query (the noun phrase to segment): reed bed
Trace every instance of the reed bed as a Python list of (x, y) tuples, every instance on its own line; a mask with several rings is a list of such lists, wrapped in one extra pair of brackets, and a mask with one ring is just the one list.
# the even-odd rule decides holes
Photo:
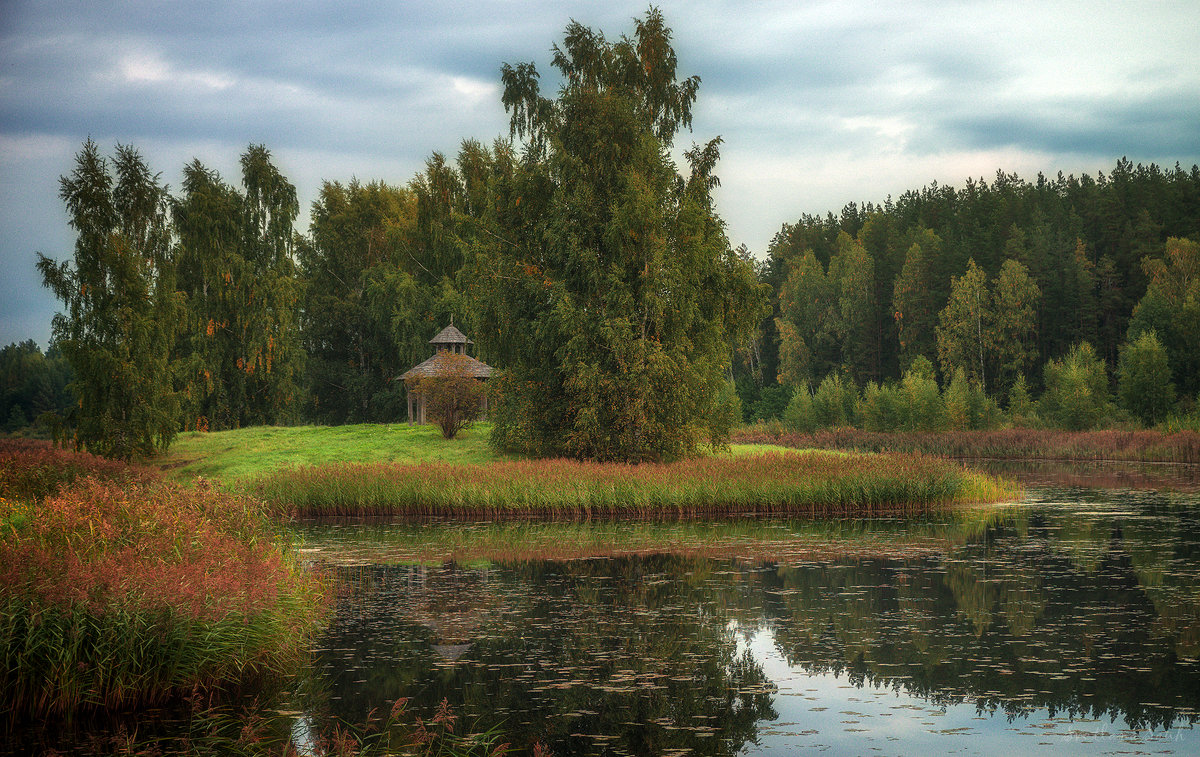
[[(230, 689), (285, 673), (298, 662), (325, 606), (322, 582), (297, 566), (289, 550), (280, 545), (261, 504), (200, 486), (188, 489), (144, 478), (138, 472), (104, 468), (113, 480), (79, 477), (39, 500), (0, 489), (0, 688), (5, 692), (0, 709), (12, 719), (71, 713), (83, 709), (150, 705), (195, 690)], [(92, 460), (67, 461), (86, 468)]]
[(50, 495), (78, 480), (86, 478), (120, 482), (153, 480), (155, 474), (147, 468), (135, 466), (86, 453), (73, 452), (57, 447), (48, 441), (24, 439), (0, 439), (0, 495), (8, 499), (38, 500)]
[(916, 453), (959, 458), (1094, 460), (1142, 462), (1200, 463), (1200, 433), (1189, 431), (1169, 433), (1150, 430), (1125, 431), (1121, 430), (1081, 431), (1018, 429), (942, 432), (872, 432), (849, 428), (828, 429), (810, 433), (784, 431), (764, 425), (747, 427), (735, 432), (733, 442), (741, 444), (772, 444), (803, 449), (835, 449), (874, 452)]
[(249, 484), (254, 496), (297, 515), (442, 515), (563, 517), (797, 513), (840, 516), (914, 513), (965, 502), (993, 502), (1016, 496), (1011, 486), (947, 461), (912, 455), (850, 455), (813, 451), (702, 458), (669, 464), (602, 464), (566, 460), (506, 461), (483, 465), (420, 464), (416, 465), (358, 464), (301, 467), (268, 473)]

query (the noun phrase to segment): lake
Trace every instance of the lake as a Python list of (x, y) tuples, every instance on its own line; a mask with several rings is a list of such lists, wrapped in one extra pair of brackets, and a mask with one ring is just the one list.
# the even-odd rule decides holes
[(494, 729), (502, 741), (527, 750), (538, 741), (557, 755), (1010, 754), (1200, 753), (1200, 485), (1195, 467), (1086, 465), (998, 466), (995, 471), (1027, 481), (1023, 501), (914, 519), (856, 520), (769, 519), (671, 522), (394, 522), (375, 520), (301, 523), (305, 559), (340, 578), (334, 618), (307, 668), (279, 699), (259, 705), (304, 753), (319, 754), (316, 744), (336, 720), (358, 724), (399, 697), (409, 697), (408, 714), (431, 720), (445, 700), (461, 729)]

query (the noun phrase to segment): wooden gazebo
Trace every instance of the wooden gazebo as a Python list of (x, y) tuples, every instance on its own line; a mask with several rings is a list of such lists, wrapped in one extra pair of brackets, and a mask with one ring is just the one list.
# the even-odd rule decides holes
[[(451, 323), (428, 342), (434, 345), (434, 355), (401, 375), (408, 388), (407, 395), (408, 423), (422, 425), (426, 424), (426, 404), (422, 395), (413, 389), (413, 383), (419, 378), (436, 378), (447, 374), (450, 355), (462, 355), (466, 361), (459, 360), (460, 365), (465, 362), (472, 377), (479, 381), (484, 381), (491, 377), (493, 370), (489, 365), (467, 355), (467, 346), (472, 343), (466, 336)], [(484, 392), (480, 401), (482, 416), (486, 418), (488, 407), (487, 393)]]

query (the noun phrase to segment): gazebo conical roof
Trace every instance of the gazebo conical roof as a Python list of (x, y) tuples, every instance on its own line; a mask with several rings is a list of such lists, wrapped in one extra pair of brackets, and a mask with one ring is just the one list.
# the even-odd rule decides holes
[(400, 376), (401, 380), (406, 380), (424, 377), (434, 377), (446, 375), (450, 362), (456, 359), (465, 362), (472, 378), (485, 379), (491, 377), (493, 369), (486, 364), (472, 357), (464, 355), (457, 355), (441, 350), (437, 354), (411, 369)]
[(431, 344), (466, 344), (471, 342), (462, 332), (452, 325), (448, 325), (428, 342)]

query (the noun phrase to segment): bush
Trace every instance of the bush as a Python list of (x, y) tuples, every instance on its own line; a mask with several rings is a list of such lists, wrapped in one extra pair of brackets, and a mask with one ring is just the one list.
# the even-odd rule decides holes
[(854, 411), (858, 393), (853, 384), (844, 380), (836, 373), (830, 373), (823, 380), (813, 398), (814, 412), (819, 428), (831, 427), (852, 426), (854, 419)]
[(1171, 372), (1166, 351), (1153, 329), (1142, 333), (1136, 340), (1124, 345), (1121, 351), (1118, 367), (1119, 398), (1123, 407), (1148, 425), (1152, 425), (1167, 417), (1175, 400), (1175, 387), (1171, 380)]
[(861, 427), (869, 431), (894, 431), (902, 426), (902, 416), (903, 400), (901, 390), (890, 384), (879, 385), (874, 382), (868, 382), (856, 406), (856, 413)]
[(923, 356), (918, 356), (904, 374), (901, 385), (900, 397), (901, 429), (909, 431), (935, 431), (943, 429), (946, 424), (945, 409), (937, 382), (934, 377), (932, 364)]
[(1041, 416), (1054, 427), (1069, 430), (1088, 430), (1096, 428), (1109, 414), (1111, 410), (1106, 369), (1089, 343), (1083, 342), (1073, 347), (1065, 358), (1048, 362), (1044, 368), (1045, 390), (1040, 401), (1039, 411)]
[(796, 390), (783, 413), (782, 420), (784, 426), (789, 430), (810, 433), (816, 430), (818, 425), (812, 394), (809, 388), (805, 385)]
[(1037, 423), (1036, 406), (1030, 395), (1024, 374), (1019, 374), (1009, 392), (1007, 411), (1011, 424), (1016, 427), (1034, 427)]

